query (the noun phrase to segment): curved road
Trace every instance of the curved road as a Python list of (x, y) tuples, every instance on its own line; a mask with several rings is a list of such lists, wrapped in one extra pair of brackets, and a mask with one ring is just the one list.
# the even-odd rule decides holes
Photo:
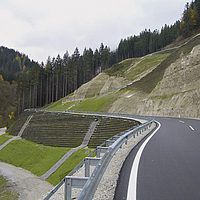
[(192, 199), (193, 200), (200, 199), (200, 121), (194, 119), (153, 117), (160, 125), (155, 132), (141, 142), (140, 145), (132, 150), (122, 168), (119, 179), (114, 199), (119, 200), (125, 199), (130, 200), (157, 200), (164, 199), (175, 200), (179, 199), (184, 200)]

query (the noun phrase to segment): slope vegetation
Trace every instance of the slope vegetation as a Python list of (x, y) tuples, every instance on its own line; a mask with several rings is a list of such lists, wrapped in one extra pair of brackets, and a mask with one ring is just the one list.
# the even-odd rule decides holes
[[(200, 36), (198, 35), (191, 39), (180, 47), (154, 54), (148, 55), (144, 57), (125, 60), (100, 74), (91, 81), (83, 85), (71, 95), (66, 97), (60, 101), (59, 108), (61, 109), (78, 110), (101, 111), (133, 114), (140, 115), (172, 116), (191, 117), (200, 117), (199, 105), (200, 103), (199, 87), (200, 81), (200, 62), (199, 58), (200, 50)], [(105, 102), (99, 107), (98, 101)], [(105, 103), (110, 99), (109, 104)], [(98, 84), (98, 87), (93, 87)]]

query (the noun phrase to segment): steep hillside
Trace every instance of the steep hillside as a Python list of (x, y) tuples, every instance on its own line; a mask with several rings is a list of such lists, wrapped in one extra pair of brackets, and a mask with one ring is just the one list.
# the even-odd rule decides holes
[[(185, 44), (180, 47), (173, 50), (146, 56), (141, 58), (129, 59), (115, 65), (110, 69), (100, 74), (91, 81), (83, 85), (70, 96), (67, 97), (62, 100), (62, 106), (69, 104), (69, 108), (66, 105), (65, 109), (70, 109), (91, 110), (93, 109), (84, 109), (84, 103), (88, 101), (87, 108), (89, 103), (101, 99), (105, 101), (109, 95), (116, 95), (109, 104), (107, 111), (110, 112), (127, 113), (141, 115), (175, 116), (188, 117), (200, 117), (199, 105), (200, 103), (200, 93), (199, 89), (200, 81), (200, 62), (199, 58), (200, 50), (200, 37), (198, 34), (196, 37), (190, 40)], [(105, 94), (108, 92), (121, 87), (127, 85), (123, 89)]]
[[(121, 96), (122, 97), (115, 102), (109, 112), (125, 112), (143, 115), (175, 116), (188, 117), (200, 117), (199, 105), (200, 103), (200, 92), (199, 88), (200, 82), (200, 62), (199, 58), (200, 48), (200, 37), (198, 37), (188, 42), (188, 43), (177, 50), (172, 54), (151, 73), (150, 73), (144, 78), (128, 87), (127, 88), (137, 89), (136, 91), (132, 91), (128, 90), (125, 95)], [(153, 89), (151, 91), (147, 90), (148, 85), (155, 84), (156, 81), (157, 83), (155, 87), (149, 86)], [(165, 62), (168, 62), (168, 64), (164, 65)], [(137, 92), (139, 88), (141, 91)]]
[(133, 82), (139, 80), (143, 77), (144, 77), (159, 65), (166, 57), (170, 55), (169, 53), (162, 53), (160, 54), (148, 55), (144, 57), (140, 58), (133, 58), (125, 60), (119, 63), (114, 65), (113, 67), (106, 70), (87, 83), (83, 85), (77, 90), (75, 91), (73, 95), (70, 95), (66, 97), (62, 100), (62, 104), (64, 104), (72, 101), (76, 101), (85, 100), (85, 99), (105, 94), (116, 89), (132, 83)]

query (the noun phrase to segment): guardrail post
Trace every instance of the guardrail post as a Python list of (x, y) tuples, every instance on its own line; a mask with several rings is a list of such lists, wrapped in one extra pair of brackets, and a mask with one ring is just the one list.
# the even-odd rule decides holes
[(87, 157), (83, 160), (85, 160), (85, 177), (89, 177), (90, 175), (90, 164), (92, 166), (96, 166), (98, 164), (101, 159), (99, 158), (95, 158)]
[(119, 136), (113, 136), (112, 139), (114, 140), (116, 140), (121, 137)]
[(125, 140), (125, 145), (127, 145), (127, 143), (128, 139)]
[(78, 177), (66, 176), (65, 179), (65, 184), (64, 189), (65, 187), (64, 191), (65, 189), (64, 194), (64, 199), (67, 200), (71, 200), (71, 191), (72, 187), (77, 188), (83, 188), (88, 179), (89, 178), (83, 177)]
[(106, 147), (108, 147), (112, 145), (115, 141), (113, 140), (106, 140), (105, 145), (106, 143)]
[(97, 147), (96, 156), (98, 158), (100, 158), (100, 154), (103, 153), (105, 153), (108, 149), (108, 147)]
[(69, 177), (65, 177), (65, 186), (64, 199), (67, 200), (71, 200), (71, 186), (72, 188), (71, 182), (71, 178)]

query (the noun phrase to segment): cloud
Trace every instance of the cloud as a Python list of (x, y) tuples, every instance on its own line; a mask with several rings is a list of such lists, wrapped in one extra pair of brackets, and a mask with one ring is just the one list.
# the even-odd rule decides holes
[(109, 46), (113, 50), (116, 48), (121, 38), (124, 38), (133, 35), (137, 35), (146, 28), (151, 30), (158, 29), (165, 24), (171, 24), (180, 18), (184, 8), (185, 0), (165, 0), (161, 1), (155, 0), (143, 0), (139, 1), (133, 0), (84, 0), (59, 0), (55, 1), (43, 0), (5, 0), (0, 0), (0, 22), (1, 26), (0, 39), (0, 44), (28, 54), (30, 58), (40, 62), (46, 60), (48, 56), (55, 57), (59, 54), (63, 55), (67, 49), (71, 55), (77, 46), (82, 54), (84, 47), (88, 48), (90, 47), (94, 50), (99, 47), (101, 42)]

